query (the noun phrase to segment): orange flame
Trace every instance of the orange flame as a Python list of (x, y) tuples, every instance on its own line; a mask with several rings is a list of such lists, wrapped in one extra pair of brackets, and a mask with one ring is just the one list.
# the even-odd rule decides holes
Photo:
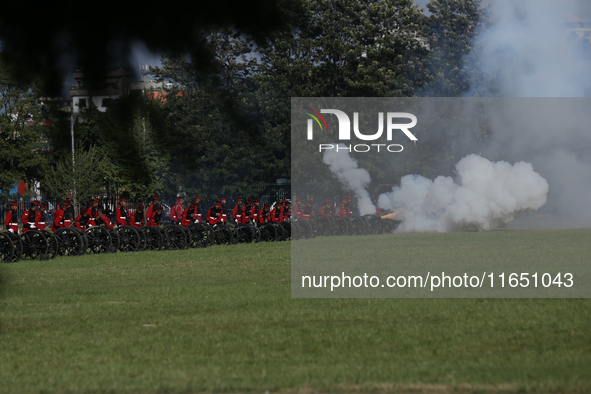
[(395, 219), (395, 217), (400, 213), (398, 212), (394, 212), (386, 215), (381, 216), (382, 219)]

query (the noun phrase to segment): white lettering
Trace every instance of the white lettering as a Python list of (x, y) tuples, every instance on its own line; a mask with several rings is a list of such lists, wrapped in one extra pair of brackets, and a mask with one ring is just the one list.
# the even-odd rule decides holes
[(375, 134), (371, 135), (365, 135), (360, 133), (358, 124), (359, 122), (358, 117), (359, 119), (358, 113), (354, 111), (354, 132), (357, 138), (361, 140), (367, 141), (372, 140), (376, 140), (382, 136), (383, 130), (383, 112), (378, 113), (378, 130)]
[[(399, 129), (403, 131), (407, 137), (413, 141), (417, 141), (417, 138), (407, 129), (414, 127), (417, 123), (417, 118), (413, 114), (407, 113), (391, 113), (389, 112), (387, 116), (387, 140), (392, 140), (392, 130)], [(407, 118), (411, 120), (411, 123), (401, 124), (396, 123), (392, 123), (393, 118)]]
[[(399, 144), (390, 144), (392, 145), (388, 145), (387, 148), (388, 151), (394, 153), (398, 153), (403, 151), (403, 146)], [(398, 147), (401, 149), (397, 150), (391, 150), (391, 147)]]
[[(363, 153), (366, 152), (367, 152), (372, 149), (371, 148), (369, 145), (363, 144), (354, 145), (354, 147), (353, 148), (355, 152)], [(359, 147), (363, 147), (366, 149), (364, 150), (359, 150)]]
[(350, 140), (351, 136), (350, 129), (350, 120), (348, 116), (345, 112), (339, 110), (333, 109), (321, 109), (320, 112), (324, 114), (325, 113), (330, 113), (336, 115), (339, 123), (339, 140)]

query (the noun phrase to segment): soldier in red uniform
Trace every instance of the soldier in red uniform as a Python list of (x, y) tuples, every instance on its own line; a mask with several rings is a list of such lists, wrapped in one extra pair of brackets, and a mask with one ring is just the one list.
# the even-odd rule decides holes
[(48, 219), (46, 211), (48, 206), (48, 202), (42, 202), (35, 216), (35, 226), (40, 230), (45, 230), (47, 225), (47, 221)]
[(183, 212), (181, 216), (181, 223), (179, 223), (183, 226), (187, 226), (192, 223), (194, 223), (195, 218), (194, 218), (196, 206), (195, 202), (191, 202), (189, 206)]
[(291, 217), (290, 208), (290, 201), (289, 201), (286, 199), (284, 199), (283, 202), (283, 209), (282, 214), (281, 221), (289, 221)]
[(265, 204), (263, 208), (258, 212), (257, 217), (257, 223), (265, 223), (269, 221), (270, 219), (270, 209), (269, 204)]
[(202, 222), (202, 214), (200, 208), (200, 202), (201, 200), (199, 195), (196, 195), (195, 198), (195, 207), (193, 217), (193, 219), (195, 223), (199, 223)]
[(131, 214), (130, 219), (130, 225), (136, 227), (140, 228), (143, 226), (144, 222), (144, 207), (141, 203), (135, 212)]
[(294, 215), (297, 219), (299, 217), (300, 211), (302, 205), (302, 201), (301, 197), (298, 197), (296, 200), (296, 204), (295, 204), (293, 209)]
[(108, 230), (113, 229), (114, 225), (113, 224), (107, 216), (103, 214), (102, 210), (98, 209), (96, 214), (95, 219), (94, 221), (96, 226), (99, 226), (104, 225)]
[(37, 211), (39, 207), (39, 201), (35, 200), (32, 203), (30, 208), (24, 212), (21, 218), (21, 222), (23, 225), (22, 231), (25, 232), (36, 229), (35, 222)]
[(70, 204), (64, 207), (64, 222), (66, 226), (67, 227), (72, 227), (75, 221), (75, 212), (72, 200), (68, 200), (66, 201)]
[(19, 228), (18, 230), (17, 208), (18, 205), (16, 201), (12, 201), (11, 204), (11, 208), (9, 212), (7, 214), (5, 220), (5, 226), (8, 231), (14, 234), (18, 234)]
[(325, 197), (325, 201), (323, 205), (320, 208), (318, 212), (319, 215), (323, 215), (330, 216), (330, 217), (334, 216), (334, 206), (330, 197), (326, 196)]
[(242, 210), (242, 224), (249, 224), (251, 220), (252, 204), (252, 199), (248, 198)]
[(100, 201), (98, 198), (93, 198), (90, 205), (87, 209), (88, 214), (89, 216), (89, 220), (88, 227), (94, 226), (95, 224), (95, 218), (97, 214), (98, 210), (98, 206)]
[(163, 207), (160, 205), (158, 205), (155, 210), (149, 218), (148, 216), (147, 225), (148, 226), (154, 226), (158, 227), (160, 226), (160, 222), (163, 211)]
[(221, 221), (224, 222), (228, 222), (226, 204), (227, 204), (227, 200), (225, 196), (222, 196), (220, 200), (221, 203), (222, 213), (221, 212), (222, 217)]
[(242, 220), (242, 209), (243, 207), (242, 202), (242, 198), (238, 196), (237, 201), (232, 213), (232, 218), (235, 222), (236, 224), (240, 224), (242, 223), (241, 218)]
[(148, 207), (146, 213), (146, 217), (148, 221), (152, 215), (153, 211), (155, 211), (157, 207), (158, 205), (159, 207), (159, 199), (158, 195), (154, 195), (153, 200), (153, 201)]
[(159, 204), (158, 203), (158, 196), (154, 196), (154, 198), (147, 211), (146, 212), (146, 226), (151, 226), (151, 224), (153, 220), (152, 218), (160, 206), (161, 207), (163, 206)]
[(90, 205), (87, 209), (89, 216), (93, 219), (95, 218), (98, 210), (98, 206), (100, 202), (101, 201), (97, 198), (93, 198)]
[(181, 224), (182, 218), (183, 213), (184, 209), (183, 205), (184, 199), (183, 197), (180, 197), (176, 199), (176, 204), (172, 208), (170, 214), (171, 224), (176, 225)]
[(92, 226), (90, 223), (90, 217), (88, 213), (88, 210), (82, 210), (81, 214), (76, 217), (75, 220), (75, 227), (83, 231)]
[(70, 227), (72, 222), (73, 216), (71, 209), (71, 204), (69, 200), (67, 200), (62, 203), (60, 208), (56, 211), (54, 221), (52, 227), (52, 231), (57, 231), (57, 229), (65, 227)]
[(258, 221), (258, 213), (260, 209), (260, 199), (258, 198), (257, 197), (254, 201), (254, 205), (251, 210), (251, 216), (250, 214), (251, 220), (255, 223), (259, 222)]
[(310, 196), (310, 198), (307, 203), (303, 206), (302, 207), (300, 211), (300, 219), (304, 220), (308, 220), (309, 219), (314, 215), (313, 206), (313, 196)]
[(128, 225), (130, 216), (128, 211), (126, 208), (126, 200), (125, 198), (121, 198), (118, 206), (116, 209), (116, 222), (118, 226), (124, 226)]
[(217, 200), (214, 205), (215, 206), (210, 207), (207, 214), (207, 220), (210, 225), (215, 225), (219, 223), (222, 223), (222, 206), (221, 201)]
[(276, 202), (275, 206), (270, 215), (270, 221), (277, 223), (280, 223), (282, 218), (283, 207), (282, 203), (280, 201)]
[(341, 202), (339, 211), (338, 215), (346, 217), (351, 216), (351, 212), (350, 203), (348, 199), (348, 197), (343, 197)]

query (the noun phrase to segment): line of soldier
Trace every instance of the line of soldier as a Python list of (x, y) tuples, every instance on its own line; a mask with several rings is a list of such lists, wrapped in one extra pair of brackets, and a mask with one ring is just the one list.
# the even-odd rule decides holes
[[(314, 208), (314, 196), (310, 195), (306, 203), (302, 205), (302, 198), (298, 197), (294, 206), (293, 212), (295, 217), (303, 220), (307, 220), (311, 218), (315, 215), (335, 216), (335, 206), (331, 198), (325, 195), (324, 202), (315, 214)], [(347, 217), (352, 216), (352, 195), (347, 196), (343, 196), (339, 208), (337, 215)]]
[(171, 223), (179, 225), (187, 226), (192, 223), (208, 223), (211, 225), (232, 222), (236, 224), (252, 224), (270, 222), (280, 222), (287, 221), (291, 218), (290, 209), (290, 202), (286, 199), (276, 202), (275, 206), (272, 210), (269, 204), (265, 204), (261, 209), (260, 204), (260, 199), (255, 199), (247, 198), (244, 205), (241, 197), (237, 197), (235, 206), (230, 214), (226, 207), (227, 199), (223, 196), (210, 207), (204, 217), (200, 208), (201, 197), (197, 194), (194, 201), (190, 203), (187, 208), (183, 208), (184, 198), (182, 197), (177, 198), (175, 206), (171, 210), (170, 215)]
[[(53, 222), (50, 230), (55, 231), (60, 228), (73, 226), (83, 230), (91, 226), (104, 225), (109, 228), (114, 228), (110, 220), (98, 207), (99, 203), (99, 199), (94, 199), (88, 208), (82, 210), (79, 216), (75, 216), (73, 207), (70, 200), (66, 200), (57, 208)], [(34, 200), (29, 209), (25, 210), (20, 219), (20, 223), (22, 223), (22, 232), (25, 233), (32, 230), (46, 230), (49, 225), (47, 211), (48, 203)], [(17, 215), (17, 201), (12, 201), (10, 210), (6, 216), (5, 221), (5, 225), (9, 233), (18, 234), (19, 228), (19, 221)]]
[[(192, 223), (207, 223), (214, 225), (231, 221), (237, 224), (242, 224), (289, 221), (290, 217), (290, 202), (285, 199), (276, 203), (272, 210), (267, 203), (261, 208), (259, 199), (248, 198), (243, 206), (241, 197), (237, 198), (235, 206), (230, 216), (226, 209), (227, 198), (223, 197), (210, 207), (204, 219), (200, 207), (200, 197), (198, 194), (187, 208), (183, 207), (184, 198), (180, 197), (176, 199), (176, 205), (171, 209), (170, 218), (172, 224), (187, 226)], [(51, 228), (53, 232), (60, 228), (73, 226), (82, 230), (95, 226), (103, 225), (110, 229), (114, 228), (114, 224), (98, 207), (100, 202), (99, 198), (94, 198), (88, 208), (82, 209), (79, 215), (75, 216), (71, 201), (67, 199), (57, 208)], [(128, 225), (137, 227), (148, 226), (160, 226), (163, 212), (163, 207), (159, 203), (159, 197), (155, 195), (152, 202), (148, 207), (145, 213), (143, 204), (139, 205), (136, 211), (130, 213), (126, 207), (126, 198), (121, 198), (115, 213), (115, 223), (120, 226)], [(40, 202), (35, 200), (20, 218), (23, 232), (37, 229), (44, 230), (48, 227), (46, 210), (48, 206), (47, 202)], [(13, 201), (5, 220), (6, 227), (10, 233), (18, 233), (17, 202)]]

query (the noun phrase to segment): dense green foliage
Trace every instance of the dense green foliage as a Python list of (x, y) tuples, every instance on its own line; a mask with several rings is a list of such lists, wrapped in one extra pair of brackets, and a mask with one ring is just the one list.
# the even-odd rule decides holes
[(16, 82), (7, 71), (3, 63), (0, 63), (0, 190), (6, 193), (21, 179), (32, 179), (40, 176), (46, 162), (44, 155), (40, 154), (44, 148), (43, 139), (43, 127), (39, 124), (44, 120), (37, 102), (39, 92), (36, 85), (28, 85)]
[(432, 0), (426, 5), (431, 13), (429, 20), (431, 31), (433, 47), (429, 64), (434, 79), (426, 92), (430, 96), (455, 97), (467, 93), (470, 87), (470, 83), (478, 79), (476, 69), (465, 64), (466, 57), (472, 50), (475, 43), (474, 39), (477, 31), (484, 21), (484, 11), (480, 8), (481, 0)]

